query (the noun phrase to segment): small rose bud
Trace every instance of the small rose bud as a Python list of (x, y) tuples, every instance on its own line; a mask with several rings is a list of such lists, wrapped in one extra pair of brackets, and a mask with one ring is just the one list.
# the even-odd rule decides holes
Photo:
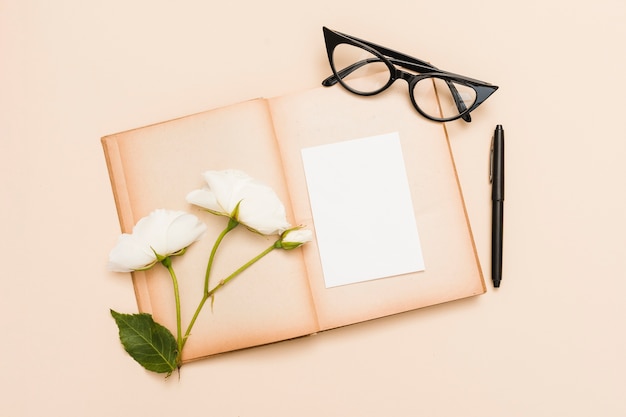
[(279, 247), (283, 249), (288, 250), (294, 249), (306, 243), (311, 241), (313, 237), (312, 231), (310, 230), (299, 228), (295, 228), (286, 231), (282, 236), (282, 237), (279, 241)]

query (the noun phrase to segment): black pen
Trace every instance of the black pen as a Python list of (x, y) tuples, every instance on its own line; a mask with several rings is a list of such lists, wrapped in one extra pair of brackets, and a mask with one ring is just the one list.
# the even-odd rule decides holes
[(497, 124), (492, 141), (491, 154), (491, 173), (490, 178), (492, 185), (492, 279), (494, 287), (499, 287), (502, 276), (503, 227), (504, 180), (504, 132), (502, 126)]

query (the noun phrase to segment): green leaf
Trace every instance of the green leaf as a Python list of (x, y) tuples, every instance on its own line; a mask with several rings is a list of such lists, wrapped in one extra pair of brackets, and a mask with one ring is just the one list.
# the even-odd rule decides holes
[(151, 315), (143, 313), (137, 314), (122, 314), (111, 310), (111, 315), (115, 320), (119, 330), (120, 340), (126, 351), (141, 365), (148, 370), (159, 373), (165, 373), (170, 374), (176, 369), (177, 345), (175, 338), (168, 329), (154, 321)]

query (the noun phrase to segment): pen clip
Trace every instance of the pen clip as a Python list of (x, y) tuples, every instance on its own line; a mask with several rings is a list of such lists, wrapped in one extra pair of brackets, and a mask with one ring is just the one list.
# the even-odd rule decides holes
[(494, 160), (494, 144), (495, 136), (492, 138), (490, 150), (490, 159), (489, 178), (489, 183), (493, 183)]

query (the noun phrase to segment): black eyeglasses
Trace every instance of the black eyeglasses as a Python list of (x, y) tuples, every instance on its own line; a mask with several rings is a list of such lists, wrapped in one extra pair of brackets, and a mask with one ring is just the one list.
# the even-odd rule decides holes
[[(328, 57), (333, 74), (321, 83), (325, 86), (332, 86), (338, 82), (349, 91), (358, 95), (367, 96), (378, 94), (386, 89), (398, 79), (408, 81), (410, 98), (415, 109), (423, 116), (433, 121), (446, 122), (461, 118), (467, 122), (471, 121), (470, 113), (499, 88), (491, 84), (441, 70), (426, 62), (375, 44), (322, 27), (324, 35)], [(397, 67), (413, 71), (418, 74), (409, 73)]]

